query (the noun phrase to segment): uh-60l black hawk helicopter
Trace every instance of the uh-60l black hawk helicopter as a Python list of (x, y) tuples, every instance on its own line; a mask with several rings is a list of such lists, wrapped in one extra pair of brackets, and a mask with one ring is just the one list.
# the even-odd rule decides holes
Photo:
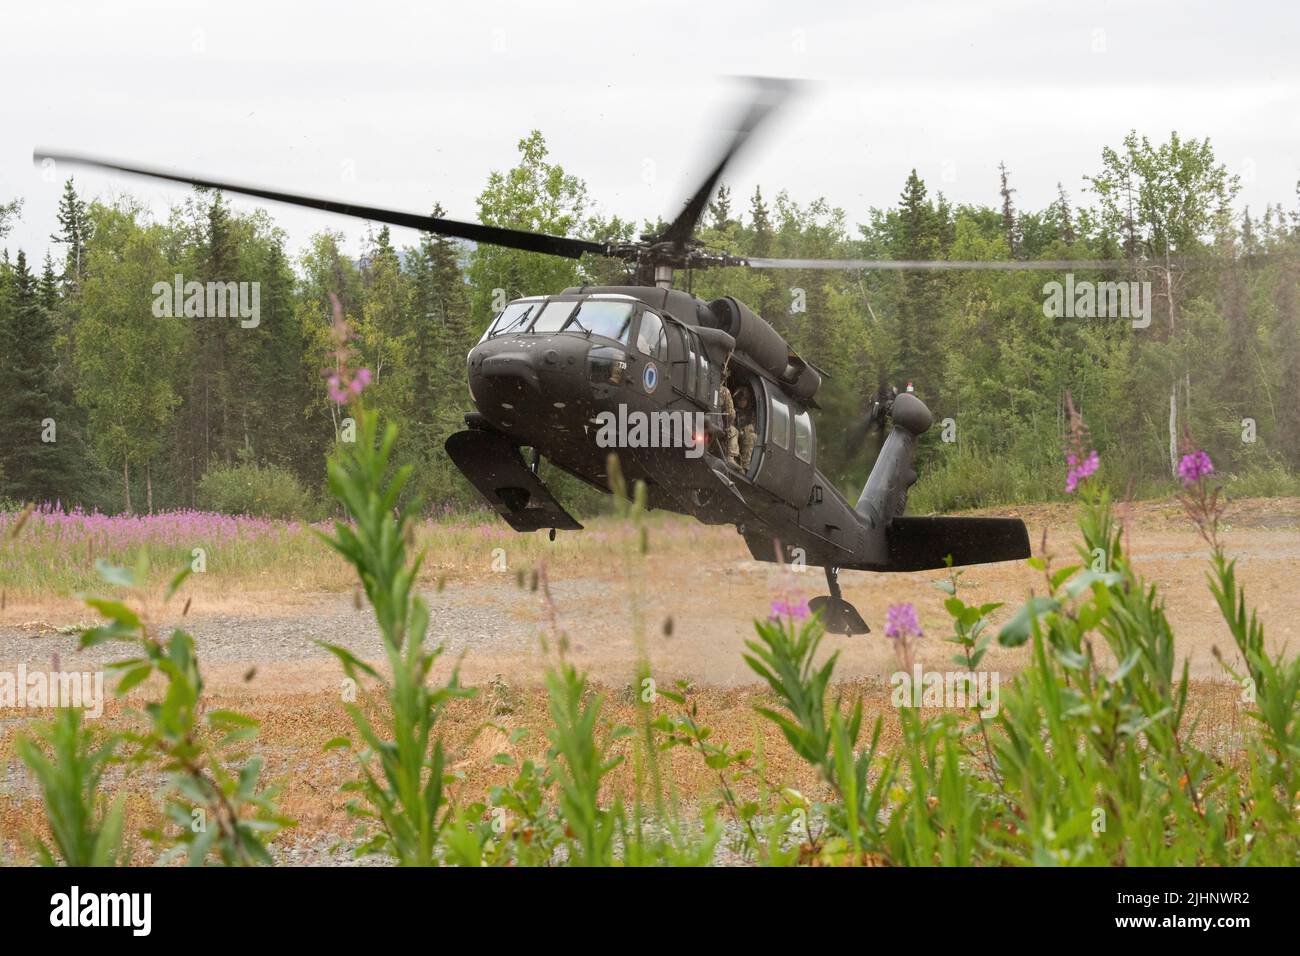
[[(761, 80), (729, 145), (676, 219), (661, 234), (630, 242), (596, 242), (342, 203), (105, 160), (39, 151), (34, 158), (52, 158), (293, 204), (466, 240), (576, 259), (589, 254), (620, 259), (629, 265), (630, 285), (574, 287), (506, 303), (467, 357), (469, 388), (477, 411), (466, 415), (466, 429), (447, 438), (450, 458), (509, 525), (522, 532), (582, 529), (538, 477), (540, 457), (603, 491), (610, 491), (606, 448), (597, 440), (600, 415), (642, 415), (652, 422), (703, 421), (705, 434), (687, 436), (684, 443), (652, 441), (617, 449), (624, 478), (645, 481), (649, 506), (693, 516), (706, 524), (735, 524), (756, 559), (775, 562), (797, 554), (806, 564), (825, 568), (830, 595), (810, 601), (830, 631), (862, 634), (870, 630), (856, 609), (840, 596), (839, 570), (901, 572), (1013, 560), (1030, 556), (1026, 527), (1019, 519), (904, 515), (918, 438), (931, 424), (931, 412), (915, 394), (882, 387), (868, 420), (878, 427), (892, 426), (857, 502), (851, 504), (816, 467), (817, 446), (811, 414), (824, 375), (758, 314), (731, 296), (708, 302), (673, 286), (674, 271), (738, 265), (771, 269), (1017, 268), (1027, 264), (739, 258), (705, 249), (691, 235), (726, 166), (756, 128), (790, 91), (786, 83)], [(755, 443), (746, 463), (728, 453), (723, 388), (732, 396), (746, 392)]]

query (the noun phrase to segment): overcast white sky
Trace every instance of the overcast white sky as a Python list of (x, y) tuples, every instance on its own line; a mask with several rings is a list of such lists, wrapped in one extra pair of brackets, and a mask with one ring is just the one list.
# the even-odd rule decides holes
[[(556, 160), (584, 179), (603, 211), (637, 218), (675, 215), (704, 163), (718, 147), (735, 90), (728, 75), (798, 76), (819, 82), (772, 123), (727, 177), (739, 194), (783, 185), (801, 202), (824, 196), (859, 222), (870, 207), (893, 204), (910, 167), (955, 202), (996, 202), (997, 163), (1007, 161), (1020, 205), (1038, 209), (1053, 199), (1058, 178), (1077, 198), (1083, 174), (1097, 171), (1102, 145), (1117, 144), (1130, 127), (1163, 140), (1170, 130), (1211, 139), (1220, 159), (1243, 177), (1242, 203), (1294, 205), (1300, 162), (1300, 7), (1294, 0), (1210, 2), (1027, 2), (859, 0), (720, 3), (709, 0), (389, 3), (172, 2), (9, 0), (0, 26), (0, 200), (25, 197), (23, 218), (3, 244), (39, 260), (47, 246), (66, 169), (45, 180), (30, 159), (36, 146), (81, 151), (423, 213), (438, 199), (453, 217), (471, 219), (488, 171), (513, 165), (517, 140), (533, 127), (544, 131)], [(82, 191), (105, 197), (124, 189), (149, 202), (159, 218), (185, 195), (182, 188), (76, 170)], [(365, 226), (328, 215), (271, 205), (295, 252), (320, 228), (343, 228), (355, 253)], [(415, 234), (396, 229), (399, 243), (414, 242)]]

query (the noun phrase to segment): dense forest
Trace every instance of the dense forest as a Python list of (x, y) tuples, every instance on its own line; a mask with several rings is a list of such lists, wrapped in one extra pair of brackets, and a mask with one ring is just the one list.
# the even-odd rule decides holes
[[(1190, 433), (1224, 471), (1265, 490), (1294, 483), (1300, 456), (1300, 210), (1237, 208), (1237, 184), (1204, 140), (1150, 141), (1132, 133), (1044, 210), (1019, 208), (1011, 170), (990, 171), (990, 205), (954, 205), (911, 173), (892, 208), (849, 212), (768, 188), (743, 197), (721, 187), (697, 236), (712, 248), (748, 256), (972, 260), (1123, 259), (1127, 274), (1077, 273), (1075, 281), (1120, 279), (1151, 283), (1152, 321), (1144, 328), (1125, 318), (1050, 317), (1044, 284), (1064, 277), (1047, 271), (779, 272), (737, 267), (677, 276), (700, 296), (734, 295), (755, 307), (803, 354), (829, 372), (818, 416), (820, 465), (855, 497), (870, 464), (871, 451), (858, 426), (880, 383), (913, 384), (940, 422), (923, 442), (918, 503), (948, 508), (1059, 495), (1067, 397), (1084, 413), (1111, 485), (1141, 493), (1171, 480), (1171, 438)], [(0, 268), (0, 505), (35, 501), (121, 513), (196, 507), (310, 515), (319, 509), (326, 457), (341, 437), (343, 413), (324, 388), (332, 353), (330, 293), (339, 295), (360, 363), (372, 372), (366, 403), (402, 427), (402, 459), (415, 465), (413, 489), (431, 509), (471, 506), (476, 499), (441, 450), (469, 407), (463, 360), (502, 298), (625, 279), (622, 263), (597, 259), (576, 262), (423, 236), (415, 247), (397, 248), (385, 227), (351, 255), (336, 232), (319, 232), (298, 257), (269, 212), (239, 213), (219, 194), (198, 190), (159, 223), (130, 198), (93, 202), (69, 179), (51, 235), (60, 254), (34, 263), (20, 250), (5, 250)], [(582, 179), (552, 162), (540, 132), (522, 139), (517, 166), (489, 175), (476, 210), (482, 222), (601, 240), (655, 231), (656, 225), (596, 215)], [(258, 283), (258, 321), (158, 313), (156, 285), (184, 281)], [(22, 201), (0, 202), (0, 244)]]

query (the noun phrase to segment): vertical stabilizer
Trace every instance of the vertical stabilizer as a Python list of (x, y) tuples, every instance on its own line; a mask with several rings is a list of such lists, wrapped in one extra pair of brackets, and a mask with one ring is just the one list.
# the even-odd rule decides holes
[(913, 466), (918, 437), (930, 427), (933, 417), (926, 405), (911, 392), (903, 392), (894, 399), (890, 413), (893, 427), (885, 441), (855, 508), (858, 513), (869, 520), (873, 527), (880, 527), (894, 517), (902, 514), (906, 501), (907, 491), (918, 478)]

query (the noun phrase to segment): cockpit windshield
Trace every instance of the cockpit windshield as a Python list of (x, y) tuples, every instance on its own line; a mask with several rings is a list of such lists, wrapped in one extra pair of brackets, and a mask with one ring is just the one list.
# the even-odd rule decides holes
[(512, 332), (522, 331), (540, 303), (536, 301), (520, 301), (508, 304), (494, 323), (490, 326), (484, 337), (485, 339)]
[(543, 300), (539, 298), (509, 303), (485, 332), (481, 341), (505, 334), (526, 332), (549, 333), (568, 331), (611, 338), (625, 345), (629, 342), (634, 308), (634, 302), (609, 299), (592, 298), (584, 300), (558, 299)]
[(560, 331), (578, 303), (573, 300), (550, 300), (538, 317), (531, 330), (532, 332), (549, 333)]
[(626, 345), (628, 341), (634, 304), (629, 302), (594, 299), (590, 299), (583, 302), (578, 312), (569, 319), (563, 330), (588, 333), (616, 340)]

